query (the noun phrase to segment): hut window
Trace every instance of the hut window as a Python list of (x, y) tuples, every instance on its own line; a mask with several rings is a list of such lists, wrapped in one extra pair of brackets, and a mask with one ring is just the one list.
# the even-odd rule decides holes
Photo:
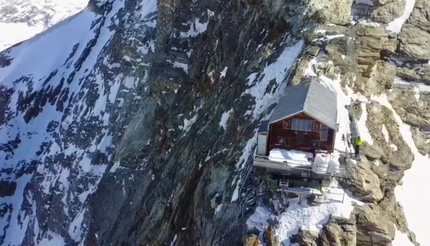
[(303, 144), (305, 141), (305, 135), (301, 134), (297, 135), (297, 141), (299, 144)]
[(292, 122), (292, 130), (301, 131), (312, 132), (313, 120), (299, 119), (293, 119)]
[(323, 127), (321, 131), (320, 138), (320, 140), (325, 141), (329, 140), (328, 139), (328, 133), (329, 129), (327, 127)]
[(285, 138), (285, 137), (278, 136), (277, 139), (278, 137), (278, 143), (281, 144), (285, 145), (289, 145), (289, 138)]
[(285, 120), (281, 123), (283, 124), (283, 128), (286, 129), (290, 129), (291, 127), (291, 120)]
[(322, 126), (320, 125), (322, 124), (316, 121), (314, 121), (313, 124), (313, 130), (316, 131), (320, 131)]
[(319, 141), (312, 141), (312, 148), (315, 149), (321, 149), (322, 143)]

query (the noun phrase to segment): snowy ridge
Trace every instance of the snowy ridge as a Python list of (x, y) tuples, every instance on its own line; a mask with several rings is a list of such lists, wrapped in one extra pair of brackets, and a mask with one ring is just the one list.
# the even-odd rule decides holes
[(0, 37), (0, 51), (1, 51), (17, 43), (25, 40), (45, 30), (66, 18), (75, 14), (82, 10), (87, 5), (88, 0), (61, 1), (45, 0), (32, 0), (28, 1), (22, 0), (0, 0), (0, 33), (2, 34)]
[[(27, 244), (44, 245), (67, 245), (79, 243), (84, 237), (89, 223), (87, 197), (94, 192), (112, 156), (116, 136), (114, 132), (112, 122), (121, 123), (123, 117), (119, 111), (125, 100), (117, 96), (126, 92), (131, 93), (136, 84), (134, 79), (125, 75), (119, 71), (111, 77), (103, 72), (105, 67), (113, 69), (119, 64), (112, 64), (108, 54), (100, 56), (111, 41), (116, 29), (110, 26), (118, 24), (118, 13), (124, 6), (124, 1), (118, 0), (113, 3), (109, 12), (104, 16), (86, 10), (17, 46), (2, 52), (11, 65), (0, 68), (0, 92), (11, 92), (5, 109), (9, 121), (0, 123), (0, 181), (11, 181), (17, 184), (14, 195), (0, 198), (0, 208), (10, 208), (0, 218), (0, 245), (20, 245)], [(156, 9), (156, 1), (144, 1), (141, 21), (146, 22), (146, 29), (151, 30), (154, 26), (153, 14)], [(142, 56), (151, 48), (151, 42), (141, 47)], [(61, 203), (64, 205), (51, 207), (52, 203)], [(68, 37), (61, 42), (57, 42), (59, 37)], [(10, 139), (16, 139), (16, 143), (12, 146)], [(44, 52), (52, 49), (63, 52)]]

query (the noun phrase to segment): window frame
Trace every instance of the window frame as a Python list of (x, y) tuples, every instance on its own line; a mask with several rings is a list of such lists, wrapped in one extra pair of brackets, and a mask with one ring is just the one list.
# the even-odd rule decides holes
[[(290, 146), (290, 142), (291, 142), (290, 138), (286, 137), (277, 136), (277, 140), (278, 140), (276, 144), (280, 145), (289, 146)], [(280, 142), (280, 140), (283, 140), (283, 142)]]
[[(311, 142), (311, 148), (316, 149), (322, 149), (322, 141), (314, 140), (312, 141)], [(317, 146), (318, 144), (320, 146)], [(316, 146), (314, 146), (315, 144)]]
[[(320, 140), (323, 141), (328, 141), (329, 129), (328, 127), (324, 126), (321, 129), (320, 136)], [(322, 137), (325, 136), (325, 138)]]
[(313, 126), (314, 120), (310, 119), (303, 119), (293, 118), (292, 121), (291, 126), (291, 130), (298, 131), (308, 132), (312, 132), (313, 130)]
[(298, 134), (297, 137), (296, 142), (297, 140), (297, 143), (301, 145), (305, 144), (306, 140), (306, 135), (302, 134)]
[(282, 128), (285, 129), (289, 129), (287, 130), (291, 129), (291, 119), (287, 119), (283, 121), (282, 122)]

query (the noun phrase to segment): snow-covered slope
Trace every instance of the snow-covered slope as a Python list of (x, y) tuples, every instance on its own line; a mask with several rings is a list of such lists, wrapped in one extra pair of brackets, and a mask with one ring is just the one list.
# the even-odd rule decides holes
[(1, 51), (17, 43), (32, 37), (33, 36), (50, 27), (64, 19), (75, 14), (85, 8), (88, 2), (88, 0), (15, 0), (0, 0), (0, 51)]
[[(124, 7), (124, 2), (117, 0), (109, 7), (106, 16), (85, 10), (19, 45), (0, 53), (0, 91), (2, 102), (0, 124), (0, 178), (2, 182), (2, 189), (10, 188), (10, 192), (4, 197), (0, 198), (1, 209), (0, 218), (0, 245), (73, 245), (80, 242), (85, 235), (86, 228), (89, 222), (86, 216), (89, 195), (94, 191), (112, 155), (113, 142), (116, 137), (111, 131), (116, 127), (121, 127), (121, 122), (127, 118), (119, 110), (123, 105), (138, 99), (121, 99), (118, 94), (128, 92), (133, 93), (134, 79), (128, 78), (119, 69), (114, 75), (109, 72), (120, 64), (111, 65), (114, 61), (106, 50), (115, 34), (119, 11)], [(146, 8), (146, 12), (141, 12), (143, 23), (139, 28), (150, 33), (154, 22), (152, 18), (145, 21), (146, 16), (154, 11), (155, 1), (142, 2)], [(144, 56), (147, 51), (142, 45), (140, 55)]]

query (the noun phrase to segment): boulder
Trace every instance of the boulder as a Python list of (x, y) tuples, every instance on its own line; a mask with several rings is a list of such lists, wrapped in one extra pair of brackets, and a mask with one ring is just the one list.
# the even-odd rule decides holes
[(361, 152), (368, 160), (373, 161), (377, 159), (381, 159), (384, 155), (385, 154), (382, 148), (377, 145), (370, 145), (365, 142), (362, 147)]
[(399, 35), (400, 49), (399, 51), (406, 54), (411, 57), (419, 59), (430, 59), (430, 33), (428, 30), (424, 30), (423, 27), (410, 24), (403, 24), (402, 31)]
[(290, 242), (302, 246), (316, 246), (318, 245), (317, 241), (319, 236), (317, 232), (308, 230), (303, 230), (299, 229), (299, 233), (295, 235), (292, 236)]
[(396, 229), (394, 225), (387, 217), (385, 212), (381, 208), (376, 205), (370, 204), (371, 205), (366, 204), (359, 208), (355, 208), (359, 211), (356, 214), (357, 240), (357, 245), (364, 246), (386, 246), (391, 244), (391, 242), (394, 238)]
[(385, 194), (384, 198), (378, 203), (378, 206), (384, 211), (386, 216), (392, 223), (396, 224), (397, 229), (402, 232), (407, 233), (408, 231), (408, 227), (405, 215), (403, 211), (403, 207), (397, 202), (396, 203), (396, 198), (394, 192), (394, 190), (390, 190), (385, 193)]
[(278, 246), (280, 245), (278, 240), (275, 234), (275, 231), (273, 227), (271, 226), (268, 226), (264, 232), (264, 242), (266, 246)]
[(319, 17), (321, 18), (321, 22), (324, 23), (331, 24), (346, 25), (350, 23), (351, 13), (351, 6), (354, 0), (335, 0), (329, 1), (313, 0), (307, 5), (313, 7), (315, 11), (319, 13)]
[(356, 26), (356, 34), (357, 36), (355, 41), (356, 45), (357, 61), (359, 65), (368, 65), (373, 66), (376, 61), (380, 59), (380, 51), (384, 49), (389, 50), (396, 50), (396, 39), (390, 36), (385, 30), (383, 26), (378, 26), (360, 25), (360, 24)]
[[(373, 145), (369, 146), (363, 145), (363, 154), (371, 161), (378, 159), (382, 163), (391, 165), (383, 168), (389, 168), (385, 171), (390, 173), (388, 176), (394, 180), (398, 180), (403, 174), (401, 171), (409, 169), (413, 160), (413, 155), (401, 132), (397, 121), (394, 117), (392, 109), (375, 101), (373, 101), (367, 105), (367, 111), (368, 113), (367, 122), (368, 129), (373, 139)], [(388, 135), (388, 142), (387, 142), (383, 133), (382, 132), (382, 125), (386, 128)]]
[(391, 2), (386, 1), (383, 5), (376, 5), (376, 8), (372, 11), (371, 16), (372, 20), (377, 22), (388, 23), (401, 16), (403, 13), (405, 5), (405, 0), (401, 0), (403, 1), (389, 1)]
[(366, 86), (367, 91), (371, 92), (375, 94), (385, 93), (387, 89), (391, 89), (393, 85), (395, 74), (396, 76), (396, 70), (394, 66), (389, 63), (385, 61), (380, 60), (378, 61), (377, 61), (370, 74), (370, 78), (367, 83)]
[(423, 81), (421, 82), (430, 84), (430, 66), (426, 66), (425, 68), (424, 66), (419, 69), (413, 69), (405, 67), (396, 67), (396, 76), (403, 79), (407, 81)]
[(245, 240), (245, 244), (243, 245), (248, 246), (260, 246), (262, 245), (260, 240), (258, 236), (253, 234), (254, 235), (248, 235)]
[(378, 176), (371, 170), (370, 165), (362, 162), (357, 163), (359, 164), (353, 164), (347, 165), (347, 171), (349, 175), (350, 179), (347, 181), (342, 181), (342, 185), (347, 188), (359, 199), (368, 202), (377, 202), (383, 198), (383, 194), (380, 187), (380, 180)]
[(430, 20), (430, 10), (428, 7), (428, 2), (425, 0), (416, 0), (415, 3), (414, 8), (410, 16), (407, 21), (407, 23), (413, 25), (429, 30), (430, 24), (429, 26)]
[(424, 89), (421, 93), (419, 88), (420, 84), (404, 84), (406, 85), (400, 84), (402, 85), (394, 85), (392, 92), (387, 96), (393, 108), (404, 122), (408, 124), (413, 126), (417, 126), (426, 125), (430, 123), (430, 93), (426, 93)]
[(0, 197), (11, 196), (13, 196), (15, 192), (17, 185), (17, 183), (13, 181), (0, 181)]
[(424, 134), (420, 131), (419, 127), (412, 127), (411, 130), (413, 139), (418, 150), (422, 155), (426, 155), (429, 154), (430, 156), (430, 135), (426, 134)]
[(347, 220), (343, 218), (339, 218), (331, 217), (328, 223), (324, 225), (320, 234), (320, 240), (322, 246), (330, 246), (334, 245), (345, 246), (353, 246), (357, 245), (356, 238), (356, 234), (357, 232), (354, 220)]

